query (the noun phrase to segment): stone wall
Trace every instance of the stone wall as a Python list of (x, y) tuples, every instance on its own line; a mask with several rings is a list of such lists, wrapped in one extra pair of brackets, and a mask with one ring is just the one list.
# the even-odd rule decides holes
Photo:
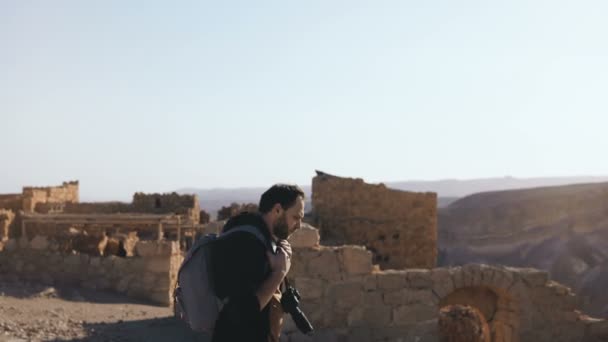
[(197, 197), (196, 195), (178, 195), (177, 193), (165, 194), (151, 194), (135, 193), (133, 199), (133, 203), (117, 202), (65, 203), (37, 203), (35, 209), (36, 213), (59, 213), (82, 214), (101, 214), (124, 213), (176, 214), (183, 217), (184, 222), (198, 223), (200, 220), (200, 209)]
[(9, 209), (16, 213), (20, 210), (22, 210), (23, 205), (22, 202), (22, 195), (20, 194), (3, 194), (1, 195), (0, 196), (0, 209)]
[(290, 239), (294, 250), (292, 266), (289, 276), (302, 295), (301, 307), (318, 331), (313, 339), (298, 332), (291, 319), (286, 319), (282, 341), (394, 341), (410, 342), (438, 341), (439, 335), (438, 319), (440, 308), (452, 305), (467, 305), (476, 308), (483, 316), (489, 328), (492, 340), (496, 342), (526, 341), (605, 341), (608, 337), (608, 323), (604, 320), (592, 319), (576, 311), (580, 301), (568, 288), (550, 280), (547, 273), (536, 270), (474, 264), (451, 268), (392, 270), (381, 271), (372, 264), (372, 254), (360, 246), (327, 247), (318, 245), (318, 237), (313, 229), (307, 228), (296, 233)]
[(67, 202), (75, 203), (79, 202), (79, 185), (78, 181), (73, 181), (69, 182), (63, 182), (62, 186), (38, 187), (24, 187), (22, 192), (23, 200), (23, 210), (26, 212), (33, 212), (36, 207), (37, 203), (69, 203)]
[(132, 212), (132, 207), (130, 203), (118, 202), (81, 202), (77, 203), (38, 203), (35, 208), (35, 212), (44, 214), (49, 213), (59, 213), (82, 214), (100, 214), (123, 213)]
[(63, 285), (78, 286), (87, 288), (112, 291), (125, 294), (130, 297), (145, 300), (162, 305), (171, 305), (171, 293), (175, 285), (177, 271), (182, 259), (176, 242), (157, 242), (149, 241), (137, 243), (136, 256), (127, 258), (112, 256), (105, 257), (82, 254), (63, 254), (48, 248), (34, 239), (30, 241), (23, 239), (19, 241), (11, 240), (4, 251), (0, 252), (0, 277), (15, 278), (40, 282), (50, 285)]
[(313, 224), (321, 229), (321, 239), (327, 244), (352, 244), (365, 246), (373, 252), (375, 262), (383, 268), (431, 268), (436, 265), (437, 253), (437, 197), (435, 193), (417, 193), (392, 190), (381, 184), (377, 185), (367, 184), (361, 179), (342, 178), (319, 173), (313, 180), (312, 190)]
[(180, 215), (185, 215), (192, 223), (198, 223), (200, 219), (200, 205), (197, 195), (181, 195), (174, 192), (173, 193), (163, 194), (154, 193), (154, 194), (135, 193), (133, 197), (132, 206), (133, 212), (148, 213), (174, 213)]
[(218, 210), (217, 217), (217, 221), (227, 220), (243, 212), (258, 212), (258, 205), (254, 203), (248, 203), (240, 204), (233, 202), (228, 206), (224, 206)]

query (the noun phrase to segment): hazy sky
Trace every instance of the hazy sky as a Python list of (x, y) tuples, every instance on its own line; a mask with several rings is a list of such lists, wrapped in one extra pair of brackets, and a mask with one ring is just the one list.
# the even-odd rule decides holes
[(608, 175), (608, 1), (327, 1), (44, 1), (4, 0), (0, 2), (0, 193), (19, 192), (22, 185), (50, 185), (73, 179), (80, 180), (82, 198), (128, 199), (134, 191), (167, 191), (186, 186), (205, 187), (264, 186), (281, 181), (309, 184), (315, 169), (346, 176), (361, 177), (369, 181), (514, 176)]

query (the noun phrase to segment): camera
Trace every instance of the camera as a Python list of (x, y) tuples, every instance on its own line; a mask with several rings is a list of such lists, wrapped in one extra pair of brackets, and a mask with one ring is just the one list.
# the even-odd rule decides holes
[(286, 278), (285, 281), (285, 289), (282, 294), (281, 303), (282, 307), (284, 311), (289, 313), (297, 327), (303, 334), (310, 335), (313, 333), (314, 329), (312, 325), (309, 321), (306, 316), (299, 307), (299, 302), (301, 297), (297, 289), (290, 285)]

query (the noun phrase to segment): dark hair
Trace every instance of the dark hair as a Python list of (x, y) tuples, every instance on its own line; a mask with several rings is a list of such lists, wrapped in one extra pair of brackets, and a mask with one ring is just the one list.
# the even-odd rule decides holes
[(298, 185), (276, 184), (263, 193), (260, 199), (258, 207), (259, 212), (263, 214), (268, 213), (277, 202), (286, 210), (292, 206), (300, 195), (304, 199), (305, 195), (303, 191)]

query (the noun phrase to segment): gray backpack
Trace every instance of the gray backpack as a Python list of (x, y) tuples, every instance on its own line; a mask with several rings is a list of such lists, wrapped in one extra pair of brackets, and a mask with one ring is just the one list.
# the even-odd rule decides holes
[(211, 335), (220, 311), (225, 303), (217, 297), (214, 289), (211, 268), (210, 247), (214, 242), (238, 232), (246, 232), (252, 234), (265, 245), (268, 245), (267, 239), (255, 226), (244, 225), (233, 228), (225, 233), (219, 235), (209, 234), (198, 240), (187, 253), (178, 272), (176, 287), (174, 291), (174, 315), (188, 324), (192, 330)]

